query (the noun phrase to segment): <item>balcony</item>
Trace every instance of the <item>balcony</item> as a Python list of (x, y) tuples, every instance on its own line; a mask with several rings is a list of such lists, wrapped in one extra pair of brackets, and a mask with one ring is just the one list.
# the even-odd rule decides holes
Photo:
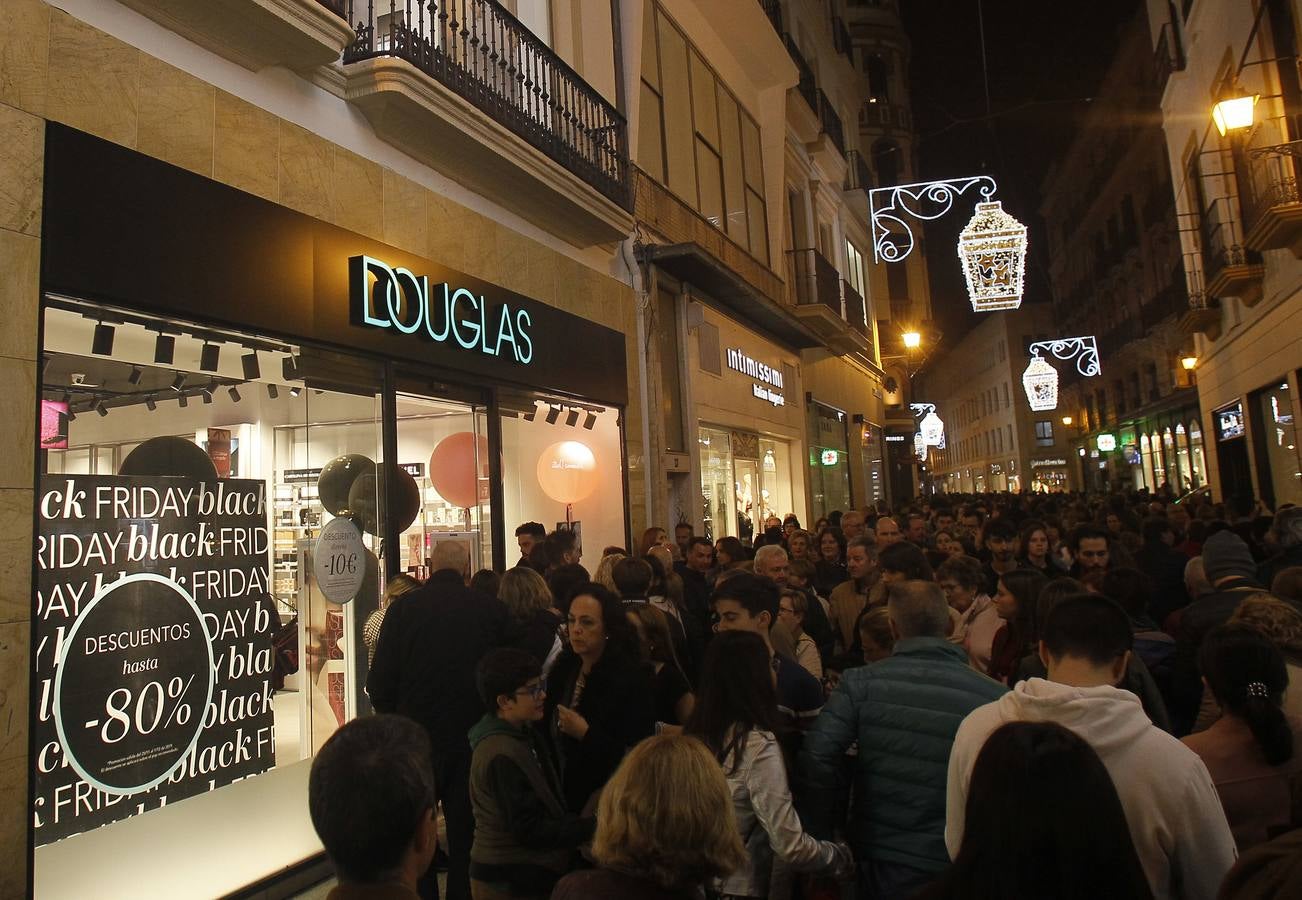
[(846, 320), (853, 332), (861, 336), (864, 342), (864, 347), (855, 349), (871, 360), (874, 356), (872, 349), (872, 333), (867, 318), (866, 304), (863, 298), (848, 281), (842, 281)]
[(843, 126), (840, 118), (826, 94), (822, 90), (818, 90), (818, 108), (822, 133), (829, 137), (836, 148), (844, 157), (846, 150), (846, 145)]
[(1181, 281), (1169, 284), (1149, 299), (1141, 307), (1141, 320), (1144, 331), (1151, 331), (1164, 321), (1171, 317), (1179, 318), (1190, 308), (1188, 295)]
[(781, 6), (779, 0), (759, 0), (760, 5), (768, 18), (772, 24), (774, 31), (780, 36), (785, 34), (786, 30), (783, 23), (783, 16)]
[(788, 251), (788, 275), (795, 302), (794, 314), (826, 342), (827, 346), (839, 353), (861, 352), (867, 346), (863, 334), (851, 329), (843, 312), (840, 275), (833, 264), (813, 247)]
[(1261, 299), (1264, 268), (1258, 253), (1245, 247), (1241, 238), (1240, 224), (1235, 215), (1236, 198), (1224, 197), (1211, 201), (1200, 220), (1201, 253), (1207, 294), (1214, 297), (1235, 296), (1249, 307)]
[(1236, 172), (1243, 200), (1246, 246), (1254, 251), (1289, 248), (1297, 257), (1302, 258), (1302, 197), (1299, 192), (1298, 158), (1302, 151), (1302, 140), (1288, 143), (1251, 148), (1236, 161)]
[(418, 4), (415, 18), (373, 0), (349, 0), (350, 21), (358, 21), (357, 39), (344, 51), (345, 97), (362, 111), (381, 137), (413, 156), (581, 247), (620, 239), (631, 226), (631, 194), (626, 122), (614, 107), (495, 0), (452, 0)]
[(1203, 291), (1189, 293), (1189, 305), (1182, 315), (1179, 325), (1182, 332), (1189, 334), (1201, 333), (1214, 342), (1220, 335), (1222, 318), (1220, 304), (1216, 298), (1208, 295)]
[(868, 99), (859, 109), (859, 126), (861, 130), (897, 129), (907, 131), (911, 129), (911, 115), (909, 109), (903, 105), (890, 103), (880, 99)]
[(1161, 27), (1154, 55), (1153, 81), (1159, 93), (1163, 92), (1171, 74), (1177, 71), (1184, 71), (1186, 64), (1182, 43), (1173, 23), (1168, 22)]
[(345, 0), (121, 0), (125, 5), (202, 46), (253, 71), (280, 65), (300, 72), (337, 62), (344, 49), (354, 38), (344, 6)]
[(850, 33), (844, 20), (839, 17), (832, 17), (832, 33), (835, 52), (852, 58), (853, 50), (853, 44)]

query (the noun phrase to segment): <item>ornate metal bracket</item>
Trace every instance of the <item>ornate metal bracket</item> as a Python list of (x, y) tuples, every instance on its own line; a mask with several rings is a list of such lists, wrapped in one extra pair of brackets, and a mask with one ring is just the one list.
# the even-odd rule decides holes
[(1075, 361), (1079, 373), (1085, 377), (1092, 377), (1101, 374), (1101, 365), (1095, 336), (1079, 336), (1031, 343), (1029, 349), (1033, 358), (1039, 357), (1042, 351), (1049, 353), (1056, 358), (1065, 361)]
[(868, 190), (873, 243), (874, 261), (898, 262), (904, 260), (914, 249), (915, 239), (907, 217), (927, 222), (935, 220), (949, 213), (958, 198), (974, 186), (979, 186), (978, 191), (983, 201), (993, 200), (998, 186), (992, 177), (982, 176), (901, 185)]
[(927, 414), (936, 412), (936, 405), (931, 403), (910, 403), (909, 406), (913, 413), (915, 418), (919, 418)]

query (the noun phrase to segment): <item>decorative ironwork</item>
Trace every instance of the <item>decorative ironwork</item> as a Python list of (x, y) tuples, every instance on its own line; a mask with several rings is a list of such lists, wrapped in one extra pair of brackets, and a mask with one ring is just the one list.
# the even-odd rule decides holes
[(818, 110), (822, 131), (830, 137), (839, 151), (844, 155), (846, 146), (843, 126), (840, 118), (826, 94), (820, 89), (818, 93)]
[(1082, 336), (1034, 342), (1028, 348), (1034, 358), (1040, 358), (1041, 352), (1046, 352), (1063, 361), (1075, 361), (1078, 372), (1084, 377), (1093, 377), (1102, 373), (1096, 338), (1092, 336)]
[(353, 24), (357, 39), (344, 50), (344, 65), (378, 57), (402, 58), (452, 90), (625, 208), (631, 207), (629, 160), (626, 123), (620, 112), (496, 0), (348, 0), (347, 20)]
[(909, 406), (915, 418), (920, 418), (917, 435), (921, 438), (923, 446), (933, 446), (939, 449), (945, 449), (946, 445), (944, 423), (937, 414), (935, 404), (929, 403), (910, 403)]
[(935, 413), (936, 409), (935, 404), (929, 403), (911, 403), (908, 405), (916, 418), (928, 413)]
[(347, 0), (317, 0), (318, 3), (341, 17), (347, 20), (349, 16), (346, 6)]
[(915, 247), (915, 239), (907, 218), (929, 221), (938, 219), (949, 213), (957, 199), (975, 186), (983, 200), (990, 201), (997, 192), (997, 185), (993, 178), (984, 176), (901, 185), (869, 190), (870, 222), (873, 234), (874, 262), (897, 262), (905, 260)]
[(797, 68), (799, 77), (797, 87), (798, 92), (813, 111), (817, 114), (820, 108), (817, 84), (815, 73), (804, 57), (793, 37), (789, 34), (783, 34), (784, 41), (790, 57)]

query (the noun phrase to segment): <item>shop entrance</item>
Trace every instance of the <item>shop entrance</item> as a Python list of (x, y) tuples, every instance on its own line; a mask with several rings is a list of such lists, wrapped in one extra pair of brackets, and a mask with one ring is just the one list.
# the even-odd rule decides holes
[(1217, 447), (1218, 470), (1220, 475), (1221, 495), (1223, 499), (1239, 496), (1251, 496), (1253, 492), (1249, 456), (1245, 437), (1240, 437), (1224, 441)]

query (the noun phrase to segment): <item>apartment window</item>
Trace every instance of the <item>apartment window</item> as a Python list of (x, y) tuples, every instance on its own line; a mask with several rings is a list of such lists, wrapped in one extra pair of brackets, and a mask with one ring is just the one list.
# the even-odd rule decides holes
[(1003, 385), (1003, 406), (1006, 410), (1010, 405), (1010, 396), (1009, 385), (1006, 381)]
[(657, 5), (646, 3), (644, 26), (645, 41), (641, 79), (642, 119), (638, 143), (638, 165), (758, 259), (768, 263), (769, 254), (759, 130), (755, 120), (745, 111), (694, 46)]
[(859, 296), (864, 299), (866, 304), (867, 294), (864, 283), (863, 255), (853, 243), (848, 240), (845, 242), (846, 258), (846, 280)]
[(870, 98), (880, 102), (889, 102), (889, 67), (885, 59), (875, 53), (865, 57), (865, 70), (868, 77)]
[(1051, 420), (1038, 420), (1035, 424), (1035, 433), (1037, 446), (1044, 447), (1053, 446), (1054, 442), (1053, 425)]
[(1145, 379), (1147, 383), (1148, 395), (1149, 402), (1153, 402), (1159, 399), (1160, 392), (1159, 391), (1157, 369), (1156, 364), (1152, 363), (1148, 363), (1145, 372)]

